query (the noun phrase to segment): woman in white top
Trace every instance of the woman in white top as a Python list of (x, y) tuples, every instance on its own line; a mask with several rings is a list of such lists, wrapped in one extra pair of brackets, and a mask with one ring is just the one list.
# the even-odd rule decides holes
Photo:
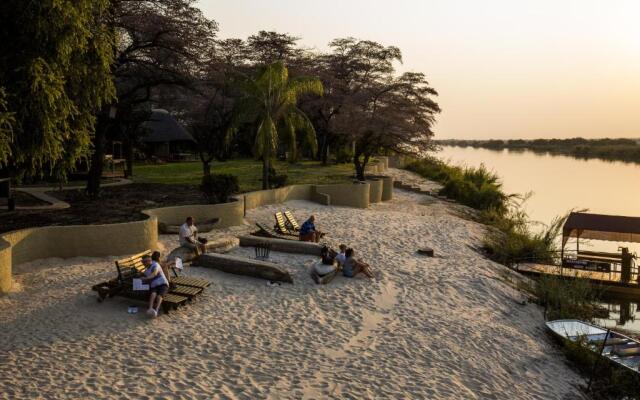
[(157, 316), (164, 297), (169, 291), (169, 282), (162, 269), (159, 263), (160, 253), (156, 251), (153, 256), (143, 255), (142, 262), (146, 268), (144, 272), (144, 276), (141, 278), (143, 282), (149, 284), (150, 297), (149, 298), (149, 307), (146, 313), (156, 318)]

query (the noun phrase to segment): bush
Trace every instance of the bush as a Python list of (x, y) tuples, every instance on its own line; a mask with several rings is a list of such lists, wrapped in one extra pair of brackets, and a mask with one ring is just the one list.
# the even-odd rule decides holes
[(583, 279), (566, 279), (556, 276), (545, 276), (540, 277), (535, 288), (535, 293), (538, 299), (539, 304), (545, 308), (545, 313), (548, 320), (563, 319), (577, 319), (587, 321), (592, 321), (595, 316), (597, 308), (595, 302), (598, 297), (598, 293), (593, 289), (588, 281)]
[(489, 210), (506, 211), (511, 196), (504, 194), (498, 176), (490, 171), (483, 165), (477, 168), (452, 166), (434, 158), (424, 158), (413, 162), (407, 165), (406, 169), (415, 172), (428, 179), (441, 183), (443, 187), (438, 194), (445, 196), (469, 207), (483, 211)]
[(203, 194), (209, 204), (225, 203), (229, 201), (230, 196), (235, 193), (239, 192), (239, 186), (238, 179), (236, 176), (228, 174), (212, 174), (203, 176), (201, 187), (200, 187)]
[(277, 174), (276, 170), (271, 165), (268, 172), (269, 174), (269, 186), (272, 188), (277, 188), (284, 187), (286, 184), (288, 179), (288, 175), (286, 174)]

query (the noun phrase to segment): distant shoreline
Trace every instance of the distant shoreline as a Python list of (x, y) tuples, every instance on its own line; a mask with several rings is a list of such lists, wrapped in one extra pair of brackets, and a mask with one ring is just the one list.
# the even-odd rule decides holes
[(570, 156), (581, 159), (598, 159), (608, 161), (619, 161), (640, 164), (640, 139), (594, 139), (572, 138), (570, 139), (541, 139), (525, 140), (521, 139), (501, 140), (436, 140), (437, 144), (443, 146), (469, 147), (496, 150), (531, 151), (537, 153), (545, 153)]

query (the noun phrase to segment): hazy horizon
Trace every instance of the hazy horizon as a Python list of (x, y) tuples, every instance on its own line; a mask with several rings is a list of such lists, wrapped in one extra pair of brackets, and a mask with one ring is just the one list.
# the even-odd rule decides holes
[(330, 0), (324, 2), (275, 0), (269, 2), (200, 0), (199, 4), (205, 14), (220, 24), (219, 38), (238, 37), (244, 39), (260, 30), (273, 30), (301, 37), (300, 45), (326, 52), (330, 39), (349, 36), (397, 46), (403, 51), (403, 64), (397, 66), (399, 71), (423, 71), (440, 94), (438, 100), (443, 110), (435, 127), (436, 139), (462, 139), (567, 138), (640, 137), (640, 114), (635, 110), (640, 98), (640, 26), (636, 20), (640, 12), (640, 4), (629, 0), (608, 2), (591, 0), (557, 2), (545, 0), (528, 3), (495, 0), (487, 2), (398, 0), (390, 6), (388, 2), (356, 0), (345, 2)]

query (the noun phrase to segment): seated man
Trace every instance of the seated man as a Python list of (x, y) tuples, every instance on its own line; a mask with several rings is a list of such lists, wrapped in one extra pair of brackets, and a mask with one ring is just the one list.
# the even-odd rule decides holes
[(352, 278), (356, 276), (360, 272), (364, 273), (368, 278), (373, 278), (373, 274), (369, 265), (361, 261), (354, 258), (354, 251), (352, 248), (348, 248), (345, 253), (346, 259), (343, 266), (343, 275), (346, 277)]
[(317, 243), (324, 234), (321, 232), (316, 230), (314, 223), (316, 218), (312, 215), (305, 221), (301, 227), (299, 233), (299, 241), (315, 242)]
[[(157, 317), (163, 298), (169, 291), (169, 283), (160, 265), (157, 261), (153, 261), (151, 256), (147, 255), (142, 257), (142, 263), (146, 268), (141, 279), (143, 283), (148, 283), (150, 289), (149, 307), (147, 312), (150, 316)], [(157, 258), (159, 259), (159, 252), (153, 252), (157, 254)]]
[(193, 217), (190, 216), (186, 218), (185, 223), (180, 227), (179, 234), (179, 239), (180, 245), (196, 251), (196, 256), (206, 252), (205, 244), (207, 239), (199, 238), (197, 236), (198, 231), (195, 225)]

